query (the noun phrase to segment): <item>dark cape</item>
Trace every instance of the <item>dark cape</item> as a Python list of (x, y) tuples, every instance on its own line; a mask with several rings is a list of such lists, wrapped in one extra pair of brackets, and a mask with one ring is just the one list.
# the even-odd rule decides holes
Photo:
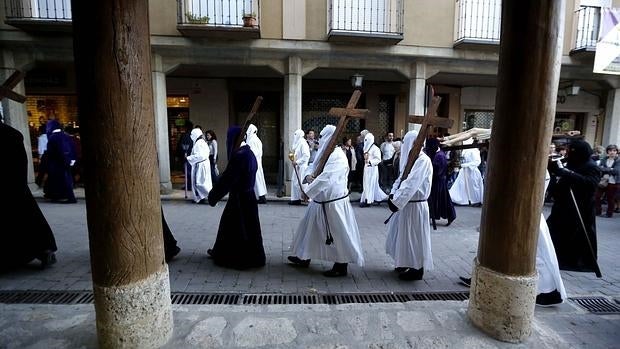
[(430, 157), (433, 165), (433, 175), (431, 193), (428, 200), (430, 217), (436, 220), (444, 218), (448, 220), (448, 224), (455, 220), (456, 216), (456, 212), (447, 187), (447, 167), (448, 163), (445, 153), (439, 149), (439, 142), (435, 139), (431, 138), (426, 141), (425, 153)]
[(43, 258), (47, 252), (53, 252), (57, 250), (55, 239), (51, 229), (32, 195), (27, 183), (27, 157), (23, 143), (23, 137), (20, 132), (11, 127), (0, 122), (0, 163), (2, 167), (0, 174), (0, 201), (3, 207), (0, 211), (0, 270), (4, 270), (28, 263), (37, 258)]
[(228, 165), (209, 194), (208, 199), (209, 204), (213, 206), (228, 193), (228, 199), (221, 218), (216, 240), (210, 253), (216, 265), (237, 269), (244, 269), (264, 266), (266, 261), (263, 245), (258, 210), (257, 200), (254, 191), (256, 172), (258, 167), (256, 159), (249, 146), (244, 145), (232, 154), (230, 150), (235, 139), (241, 131), (239, 127), (231, 127), (228, 132), (227, 147), (229, 158)]
[(595, 258), (597, 257), (597, 243), (595, 219), (595, 192), (601, 176), (600, 171), (597, 166), (591, 159), (592, 149), (585, 141), (575, 141), (570, 145), (566, 169), (559, 169), (551, 163), (549, 170), (560, 178), (554, 188), (553, 196), (555, 200), (547, 222), (558, 260), (560, 269), (584, 272), (594, 272), (595, 268), (592, 254), (569, 190), (572, 189), (580, 212), (584, 222), (585, 227)]
[(46, 197), (54, 201), (76, 202), (73, 190), (73, 175), (71, 165), (71, 161), (77, 159), (75, 144), (72, 138), (61, 130), (60, 132), (52, 132), (62, 126), (55, 120), (48, 121), (48, 129), (47, 162), (46, 169), (48, 177), (45, 186), (45, 191)]

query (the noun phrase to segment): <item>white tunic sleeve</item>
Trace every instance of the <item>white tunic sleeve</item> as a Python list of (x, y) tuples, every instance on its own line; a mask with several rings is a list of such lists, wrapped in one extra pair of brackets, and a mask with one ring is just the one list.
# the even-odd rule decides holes
[(210, 154), (209, 148), (204, 140), (198, 140), (194, 145), (192, 149), (192, 154), (187, 157), (187, 161), (192, 165), (208, 159)]
[(348, 165), (346, 161), (346, 157), (343, 152), (338, 149), (332, 153), (326, 163), (322, 172), (308, 186), (306, 193), (311, 199), (319, 199), (319, 201), (334, 199), (346, 194), (346, 179), (348, 172)]
[(381, 153), (379, 149), (379, 148), (374, 145), (369, 149), (368, 154), (369, 160), (370, 165), (375, 166), (377, 166), (380, 162), (381, 164)]

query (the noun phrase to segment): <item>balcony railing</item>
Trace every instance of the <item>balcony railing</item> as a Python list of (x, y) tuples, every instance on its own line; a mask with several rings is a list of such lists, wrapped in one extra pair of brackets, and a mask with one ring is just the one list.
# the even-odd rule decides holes
[[(258, 25), (260, 16), (259, 17), (260, 8), (258, 0), (179, 0), (178, 24), (201, 24), (214, 26), (244, 27), (244, 17), (253, 17), (255, 21), (254, 25)], [(246, 27), (250, 24), (245, 23)]]
[(601, 12), (599, 7), (582, 6), (575, 13), (575, 18), (577, 21), (575, 48), (571, 51), (595, 51), (596, 44), (598, 39), (600, 22), (601, 20)]
[(403, 21), (404, 13), (403, 0), (330, 0), (328, 13), (329, 27), (329, 36), (331, 41), (342, 41), (338, 38), (344, 38), (346, 42), (353, 38), (361, 38), (358, 41), (368, 42), (368, 39), (372, 40), (373, 38), (389, 42), (396, 43), (402, 40), (403, 36)]
[(456, 0), (455, 19), (455, 46), (463, 44), (485, 44), (498, 45), (500, 40), (501, 24), (501, 0)]
[(71, 4), (71, 0), (5, 0), (5, 12), (7, 21), (16, 20), (52, 21), (70, 22), (72, 17)]

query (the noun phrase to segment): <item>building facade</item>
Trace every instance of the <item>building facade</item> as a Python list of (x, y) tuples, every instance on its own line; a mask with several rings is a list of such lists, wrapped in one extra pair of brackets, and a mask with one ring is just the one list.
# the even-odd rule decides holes
[[(407, 115), (424, 115), (427, 85), (431, 85), (442, 100), (438, 115), (455, 120), (453, 128), (444, 132), (455, 133), (471, 127), (490, 127), (493, 119), (500, 37), (501, 0), (416, 1), (406, 0), (151, 0), (149, 4), (152, 57), (153, 87), (162, 191), (170, 189), (172, 174), (182, 169), (177, 143), (187, 120), (221, 135), (218, 166), (225, 167), (224, 135), (229, 125), (242, 123), (258, 95), (265, 97), (256, 123), (264, 146), (263, 164), (268, 182), (275, 184), (280, 160), (286, 158), (295, 129), (319, 129), (336, 120), (327, 114), (330, 107), (345, 106), (353, 90), (351, 78), (363, 74), (362, 97), (357, 107), (371, 110), (367, 119), (349, 123), (346, 136), (354, 136), (365, 128), (373, 132), (379, 142), (383, 133), (394, 132), (397, 138), (415, 126), (407, 122)], [(35, 138), (40, 124), (51, 118), (78, 127), (71, 30), (71, 5), (69, 0), (4, 0), (0, 36), (3, 77), (8, 77), (14, 68), (27, 71), (26, 80), (15, 89), (28, 97), (25, 105), (3, 100), (6, 121), (25, 134), (27, 148), (36, 156)], [(565, 15), (562, 65), (555, 124), (555, 131), (579, 130), (592, 145), (620, 143), (620, 81), (616, 76), (591, 73), (602, 7), (620, 7), (620, 0), (568, 0)], [(510, 115), (512, 121), (519, 123), (519, 115)]]

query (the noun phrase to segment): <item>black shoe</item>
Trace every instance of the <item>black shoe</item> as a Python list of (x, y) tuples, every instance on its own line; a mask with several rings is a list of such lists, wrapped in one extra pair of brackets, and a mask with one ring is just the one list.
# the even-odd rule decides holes
[(331, 270), (330, 270), (323, 272), (323, 275), (327, 277), (342, 277), (347, 276), (347, 268), (348, 264), (346, 263), (334, 263), (334, 265)]
[(56, 263), (57, 261), (56, 257), (54, 252), (50, 250), (47, 250), (38, 258), (41, 262), (40, 269), (44, 269), (51, 265)]
[(366, 202), (368, 201), (362, 201), (364, 202), (360, 202), (359, 207), (362, 208), (369, 207), (370, 205)]
[(402, 280), (408, 281), (421, 280), (423, 279), (424, 270), (423, 268), (417, 269), (412, 268), (408, 268), (407, 270), (399, 274), (398, 278)]
[(166, 254), (165, 259), (166, 263), (170, 262), (174, 257), (180, 253), (181, 249), (177, 246), (176, 246), (169, 252), (171, 253), (164, 253)]
[(451, 225), (451, 223), (455, 220), (448, 220), (447, 225), (446, 223), (446, 227)]
[(302, 205), (301, 200), (291, 200), (293, 201), (289, 201), (288, 205)]
[(397, 267), (393, 269), (395, 270), (393, 271), (399, 272), (397, 273), (401, 273), (407, 270), (409, 268), (405, 267)]
[(207, 252), (207, 253), (210, 259), (211, 258), (213, 257), (213, 251), (212, 249), (208, 249)]
[(536, 298), (536, 302), (535, 300), (537, 306), (545, 307), (549, 307), (561, 304), (563, 301), (560, 294), (557, 290), (547, 293), (542, 293), (537, 295)]
[(296, 256), (287, 256), (288, 259), (293, 265), (305, 268), (309, 267), (311, 260), (312, 259), (309, 259), (303, 260)]
[(267, 202), (265, 195), (261, 196), (258, 199), (257, 203), (260, 204), (266, 204)]
[(459, 277), (460, 281), (458, 282), (462, 285), (467, 286), (465, 287), (470, 287), (471, 285), (471, 278), (467, 278), (460, 276)]

